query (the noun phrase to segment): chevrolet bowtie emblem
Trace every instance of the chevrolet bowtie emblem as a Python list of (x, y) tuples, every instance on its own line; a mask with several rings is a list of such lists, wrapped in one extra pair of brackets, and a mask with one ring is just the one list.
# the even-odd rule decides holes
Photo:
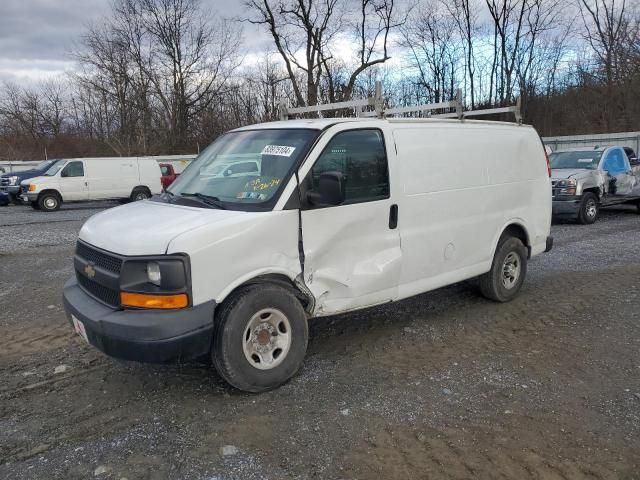
[(84, 269), (84, 273), (85, 273), (87, 277), (91, 279), (95, 277), (96, 271), (92, 264), (87, 264)]

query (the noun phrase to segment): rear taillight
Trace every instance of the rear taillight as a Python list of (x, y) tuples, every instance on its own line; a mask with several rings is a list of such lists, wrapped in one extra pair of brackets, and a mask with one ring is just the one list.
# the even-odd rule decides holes
[(548, 175), (550, 179), (552, 175), (551, 169), (549, 157), (546, 151), (545, 152), (545, 156), (547, 167)]

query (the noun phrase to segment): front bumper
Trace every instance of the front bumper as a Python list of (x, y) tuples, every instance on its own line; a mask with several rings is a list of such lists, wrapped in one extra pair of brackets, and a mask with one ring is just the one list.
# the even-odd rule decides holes
[(39, 193), (22, 193), (18, 196), (24, 201), (33, 202), (37, 201)]
[(581, 203), (582, 199), (580, 196), (575, 196), (558, 196), (552, 200), (552, 216), (577, 215), (580, 208)]
[(117, 310), (102, 304), (86, 293), (77, 283), (76, 279), (72, 278), (65, 284), (63, 296), (65, 308), (69, 322), (73, 325), (72, 315), (83, 323), (89, 343), (109, 356), (126, 360), (155, 363), (177, 362), (190, 360), (209, 354), (211, 346), (213, 331), (213, 317), (215, 306), (213, 301), (180, 310)]
[(16, 195), (20, 193), (20, 186), (18, 185), (16, 186), (4, 186), (0, 187), (0, 192), (3, 192), (8, 193), (12, 195)]

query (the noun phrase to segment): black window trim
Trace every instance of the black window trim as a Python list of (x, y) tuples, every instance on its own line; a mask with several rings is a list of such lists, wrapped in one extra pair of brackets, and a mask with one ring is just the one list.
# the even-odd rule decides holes
[(68, 175), (64, 178), (78, 178), (85, 177), (85, 173), (84, 162), (81, 160), (70, 160), (70, 161), (66, 163), (62, 169), (60, 171), (61, 178), (63, 173), (71, 164), (76, 163), (80, 163), (82, 167), (82, 175), (78, 175), (68, 176)]
[[(383, 130), (378, 127), (360, 127), (358, 128), (350, 128), (336, 132), (327, 142), (309, 170), (303, 180), (301, 180), (300, 188), (302, 201), (301, 210), (305, 211), (340, 207), (364, 203), (386, 200), (391, 197), (391, 177), (389, 169), (389, 158), (385, 136)], [(385, 156), (387, 175), (387, 179), (389, 186), (388, 194), (371, 197), (363, 198), (351, 201), (346, 201), (340, 205), (326, 206), (316, 206), (308, 204), (305, 199), (306, 197), (308, 181), (307, 180), (317, 162), (325, 152), (332, 140), (339, 135), (347, 132), (364, 131), (375, 131), (380, 133), (382, 140), (382, 144)]]

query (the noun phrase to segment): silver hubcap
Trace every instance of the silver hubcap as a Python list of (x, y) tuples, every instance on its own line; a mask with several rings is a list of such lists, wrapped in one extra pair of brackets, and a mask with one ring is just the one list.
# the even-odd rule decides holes
[(589, 199), (586, 205), (586, 215), (591, 218), (595, 217), (597, 213), (597, 206), (594, 200), (590, 200)]
[(510, 289), (514, 287), (518, 280), (520, 275), (521, 269), (521, 260), (518, 254), (514, 252), (510, 252), (506, 257), (503, 266), (503, 271), (502, 280), (504, 288)]
[(51, 209), (56, 207), (57, 203), (56, 199), (51, 197), (49, 197), (45, 199), (44, 204), (47, 209)]
[(243, 351), (248, 362), (254, 367), (261, 370), (267, 370), (277, 367), (286, 357), (291, 347), (291, 329), (289, 320), (280, 310), (268, 308), (259, 311), (251, 317), (244, 332), (243, 339)]
[(144, 200), (148, 197), (147, 196), (145, 193), (138, 193), (135, 197), (136, 202), (137, 201)]

